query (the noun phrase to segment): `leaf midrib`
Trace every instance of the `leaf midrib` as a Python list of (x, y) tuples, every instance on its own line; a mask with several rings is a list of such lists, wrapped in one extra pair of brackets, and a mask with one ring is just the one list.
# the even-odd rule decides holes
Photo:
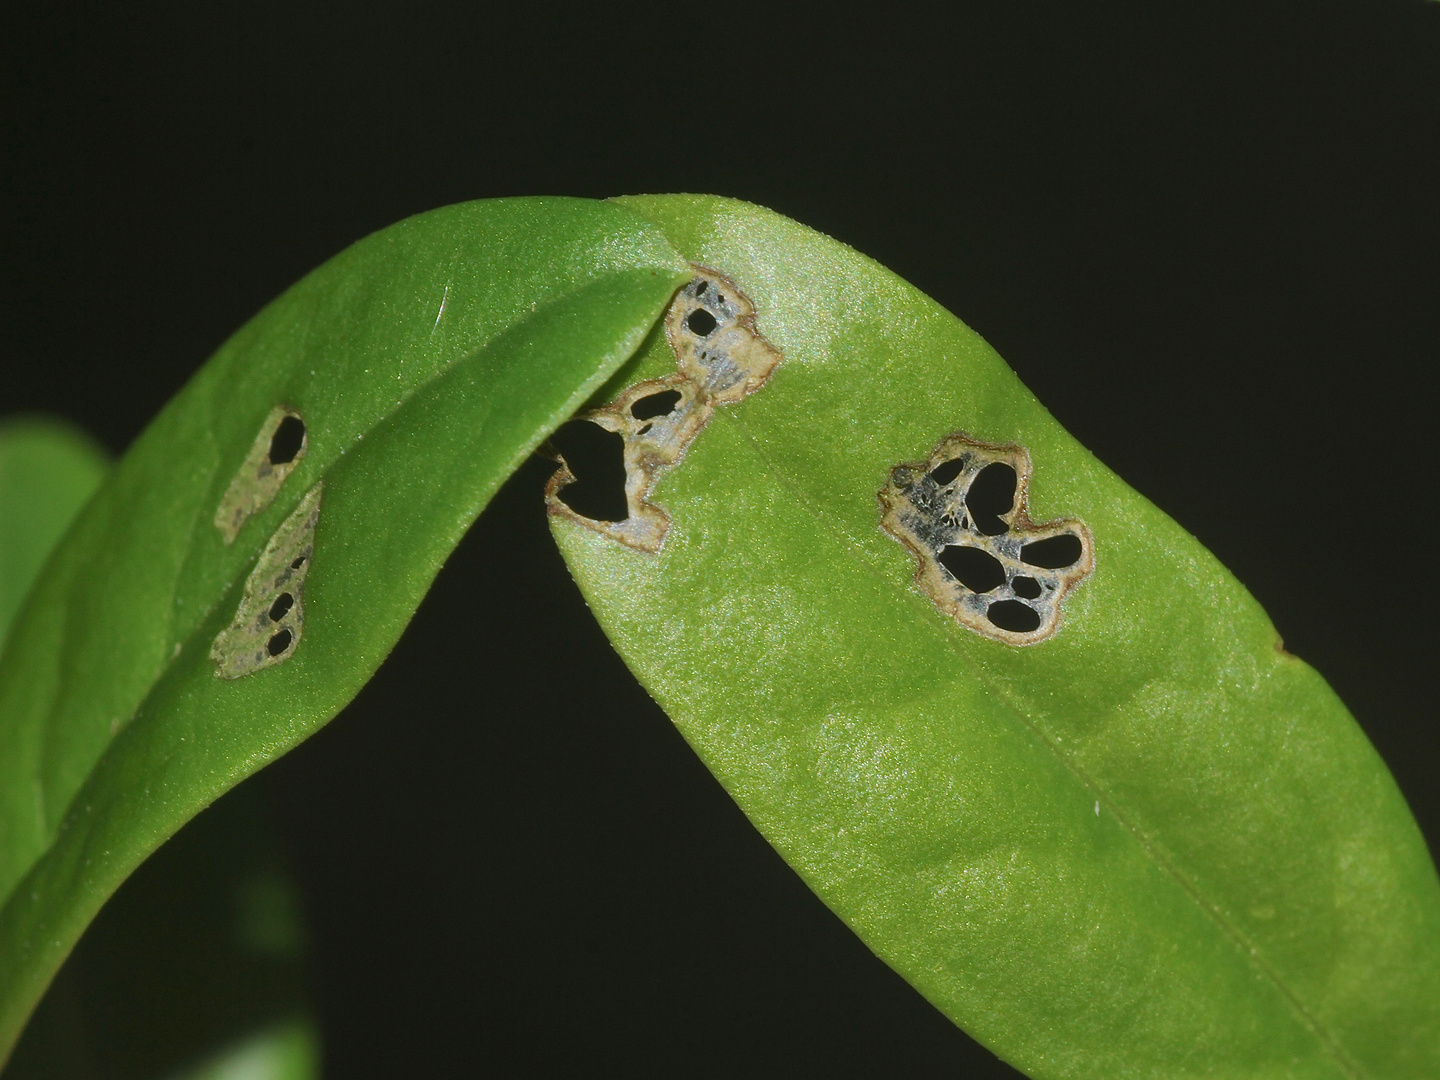
[[(1260, 950), (1148, 836), (1108, 796), (1106, 790), (1073, 757), (1017, 704), (1014, 693), (992, 675), (988, 665), (982, 664), (969, 671), (977, 673), (988, 694), (1003, 705), (1005, 713), (1041, 743), (1079, 784), (1103, 801), (1114, 820), (1164, 875), (1173, 881), (1263, 977), (1336, 1065), (1354, 1080), (1367, 1080), (1372, 1076), (1359, 1065), (1288, 985)], [(824, 513), (811, 492), (790, 480), (787, 469), (767, 467), (763, 473), (752, 471), (748, 475), (763, 475), (820, 523), (821, 528), (842, 539), (865, 574), (893, 593), (898, 591), (892, 575), (884, 572), (876, 563), (868, 546), (839, 524), (837, 517)], [(729, 424), (742, 437), (756, 459), (767, 466), (771, 464), (751, 423), (733, 410), (721, 410), (710, 422)], [(966, 660), (949, 629), (930, 622), (925, 630), (944, 647)], [(940, 695), (949, 684), (941, 683), (933, 693)]]

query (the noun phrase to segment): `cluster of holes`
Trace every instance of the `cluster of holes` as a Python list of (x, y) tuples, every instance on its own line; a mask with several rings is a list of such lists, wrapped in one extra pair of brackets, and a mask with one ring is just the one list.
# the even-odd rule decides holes
[(550, 452), (564, 466), (554, 474), (546, 492), (548, 508), (635, 548), (658, 551), (671, 522), (667, 511), (649, 501), (649, 494), (660, 473), (678, 463), (718, 406), (735, 403), (764, 384), (781, 357), (755, 329), (753, 305), (727, 277), (697, 266), (697, 275), (677, 293), (665, 319), (666, 337), (676, 358), (677, 374), (633, 385), (607, 406), (589, 412), (561, 426), (549, 439)]
[[(950, 575), (975, 594), (992, 594), (1007, 587), (1015, 598), (994, 599), (986, 608), (986, 616), (996, 627), (1016, 633), (1029, 633), (1041, 628), (1042, 616), (1035, 606), (1025, 602), (1041, 600), (1049, 583), (1009, 568), (983, 547), (948, 543), (935, 555), (938, 562)], [(1011, 528), (1003, 517), (1013, 509), (1017, 478), (1014, 468), (999, 462), (984, 467), (972, 480), (962, 499), (972, 528), (983, 537), (1004, 536)], [(1081, 561), (1083, 550), (1078, 535), (1066, 533), (1019, 545), (1019, 562), (1041, 569), (1065, 569)], [(940, 488), (954, 482), (964, 465), (964, 458), (957, 458), (930, 472), (930, 479)]]
[(231, 624), (216, 637), (210, 651), (220, 678), (234, 679), (287, 659), (298, 646), (304, 622), (303, 588), (313, 551), (314, 533), (318, 518), (322, 485), (316, 484), (271, 536), (245, 583), (243, 595)]
[(1012, 644), (1030, 644), (1048, 637), (1058, 625), (1062, 597), (1089, 574), (1093, 562), (1088, 531), (1079, 521), (1060, 521), (1038, 526), (1028, 520), (1025, 503), (1031, 462), (1022, 447), (989, 446), (957, 433), (942, 441), (927, 463), (898, 465), (880, 494), (883, 527), (911, 550), (918, 560), (917, 582), (938, 606), (970, 628)]

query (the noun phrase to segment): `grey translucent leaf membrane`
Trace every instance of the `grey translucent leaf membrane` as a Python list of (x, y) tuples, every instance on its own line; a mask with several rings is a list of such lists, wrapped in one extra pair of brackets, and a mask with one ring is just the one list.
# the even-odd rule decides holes
[(764, 385), (781, 360), (781, 354), (756, 330), (753, 305), (730, 279), (715, 271), (695, 265), (696, 276), (677, 293), (665, 316), (665, 333), (676, 359), (676, 374), (635, 384), (606, 406), (581, 414), (553, 435), (549, 445), (560, 466), (545, 488), (548, 512), (571, 519), (631, 547), (652, 553), (660, 550), (671, 523), (669, 512), (649, 500), (659, 474), (677, 464), (718, 407), (738, 402)]
[(306, 428), (298, 413), (278, 404), (268, 414), (247, 455), (220, 502), (213, 522), (227, 545), (232, 543), (247, 519), (266, 508), (275, 497), (284, 480), (304, 456), (308, 446)]
[(323, 483), (317, 483), (271, 536), (245, 583), (242, 597), (232, 623), (215, 638), (209, 655), (216, 663), (216, 677), (235, 679), (283, 662), (293, 654), (300, 641), (304, 623), (303, 588), (313, 554), (315, 529), (319, 516)]
[(917, 560), (916, 584), (941, 610), (977, 633), (1014, 645), (1034, 644), (1050, 636), (1059, 627), (1064, 596), (1090, 574), (1094, 566), (1093, 539), (1087, 527), (1076, 519), (1063, 519), (1037, 525), (1028, 520), (1027, 508), (1031, 461), (1023, 447), (987, 445), (956, 432), (941, 441), (926, 461), (894, 466), (888, 484), (878, 493), (884, 529), (908, 548)]

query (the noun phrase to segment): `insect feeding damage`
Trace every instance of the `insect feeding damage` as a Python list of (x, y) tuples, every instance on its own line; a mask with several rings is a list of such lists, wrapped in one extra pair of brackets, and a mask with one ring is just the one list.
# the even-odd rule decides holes
[(879, 494), (883, 529), (908, 548), (917, 559), (916, 584), (943, 611), (979, 634), (1015, 645), (1034, 644), (1050, 636), (1060, 623), (1062, 599), (1093, 570), (1093, 539), (1086, 525), (1072, 518), (1035, 525), (1027, 516), (1028, 486), (1032, 468), (1028, 453), (1022, 447), (988, 445), (956, 432), (940, 442), (927, 461), (897, 465)]
[(220, 502), (213, 522), (228, 545), (232, 543), (246, 520), (269, 505), (285, 479), (306, 453), (308, 442), (305, 424), (297, 412), (277, 404), (268, 414), (247, 455)]
[[(581, 414), (557, 431), (550, 442), (560, 466), (545, 488), (548, 512), (569, 518), (638, 550), (658, 552), (672, 521), (666, 510), (648, 500), (660, 473), (678, 463), (718, 406), (736, 403), (764, 385), (782, 357), (756, 329), (753, 303), (723, 274), (695, 265), (696, 276), (676, 295), (665, 316), (665, 333), (676, 359), (676, 374), (634, 385), (605, 407)], [(594, 468), (579, 478), (571, 468), (588, 442), (596, 453), (609, 455), (612, 465), (623, 466), (623, 501), (620, 497), (621, 468), (613, 468), (608, 480)]]
[(245, 584), (242, 597), (233, 622), (215, 638), (209, 654), (216, 663), (216, 677), (234, 679), (283, 662), (297, 649), (304, 624), (303, 587), (313, 554), (315, 529), (318, 521), (323, 483), (316, 484), (270, 538)]

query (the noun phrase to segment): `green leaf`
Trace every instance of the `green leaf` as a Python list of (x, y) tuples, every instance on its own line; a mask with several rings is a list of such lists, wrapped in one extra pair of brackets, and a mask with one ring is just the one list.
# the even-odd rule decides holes
[(42, 564), (82, 506), (98, 487), (109, 467), (105, 453), (89, 437), (63, 422), (39, 418), (22, 418), (0, 422), (0, 650), (4, 645), (9, 629)]
[(199, 1065), (173, 1076), (171, 1080), (312, 1080), (320, 1075), (320, 1056), (317, 1037), (311, 1025), (303, 1020), (293, 1020), (269, 1027), (239, 1040)]
[[(999, 1055), (1036, 1077), (1432, 1077), (1440, 1074), (1440, 889), (1423, 841), (1385, 767), (1321, 676), (1285, 652), (1257, 602), (1194, 539), (1101, 465), (1061, 429), (982, 340), (928, 298), (854, 251), (763, 209), (709, 197), (669, 196), (622, 200), (658, 223), (687, 258), (729, 276), (756, 305), (756, 329), (784, 355), (770, 383), (745, 401), (719, 408), (678, 465), (661, 474), (652, 498), (673, 520), (659, 553), (636, 550), (557, 512), (557, 539), (592, 608), (621, 654), (760, 830), (830, 907), (920, 992)], [(1034, 522), (1077, 518), (1093, 538), (1094, 569), (1065, 599), (1057, 633), (1021, 646), (969, 627), (916, 585), (917, 557), (882, 528), (877, 492), (896, 483), (895, 467), (925, 461), (954, 432), (986, 444), (1023, 446), (1034, 468), (1027, 497)], [(673, 354), (658, 340), (606, 389), (673, 373)]]
[[(99, 905), (150, 851), (217, 796), (318, 729), (348, 701), (387, 655), (448, 553), (507, 474), (638, 347), (684, 275), (683, 263), (656, 229), (620, 206), (573, 199), (517, 199), (464, 204), (412, 218), (358, 243), (293, 287), (230, 339), (141, 436), (59, 547), (0, 661), (0, 1045), (8, 1049), (48, 980)], [(282, 662), (233, 678), (216, 678), (244, 643), (232, 623), (276, 614)]]

